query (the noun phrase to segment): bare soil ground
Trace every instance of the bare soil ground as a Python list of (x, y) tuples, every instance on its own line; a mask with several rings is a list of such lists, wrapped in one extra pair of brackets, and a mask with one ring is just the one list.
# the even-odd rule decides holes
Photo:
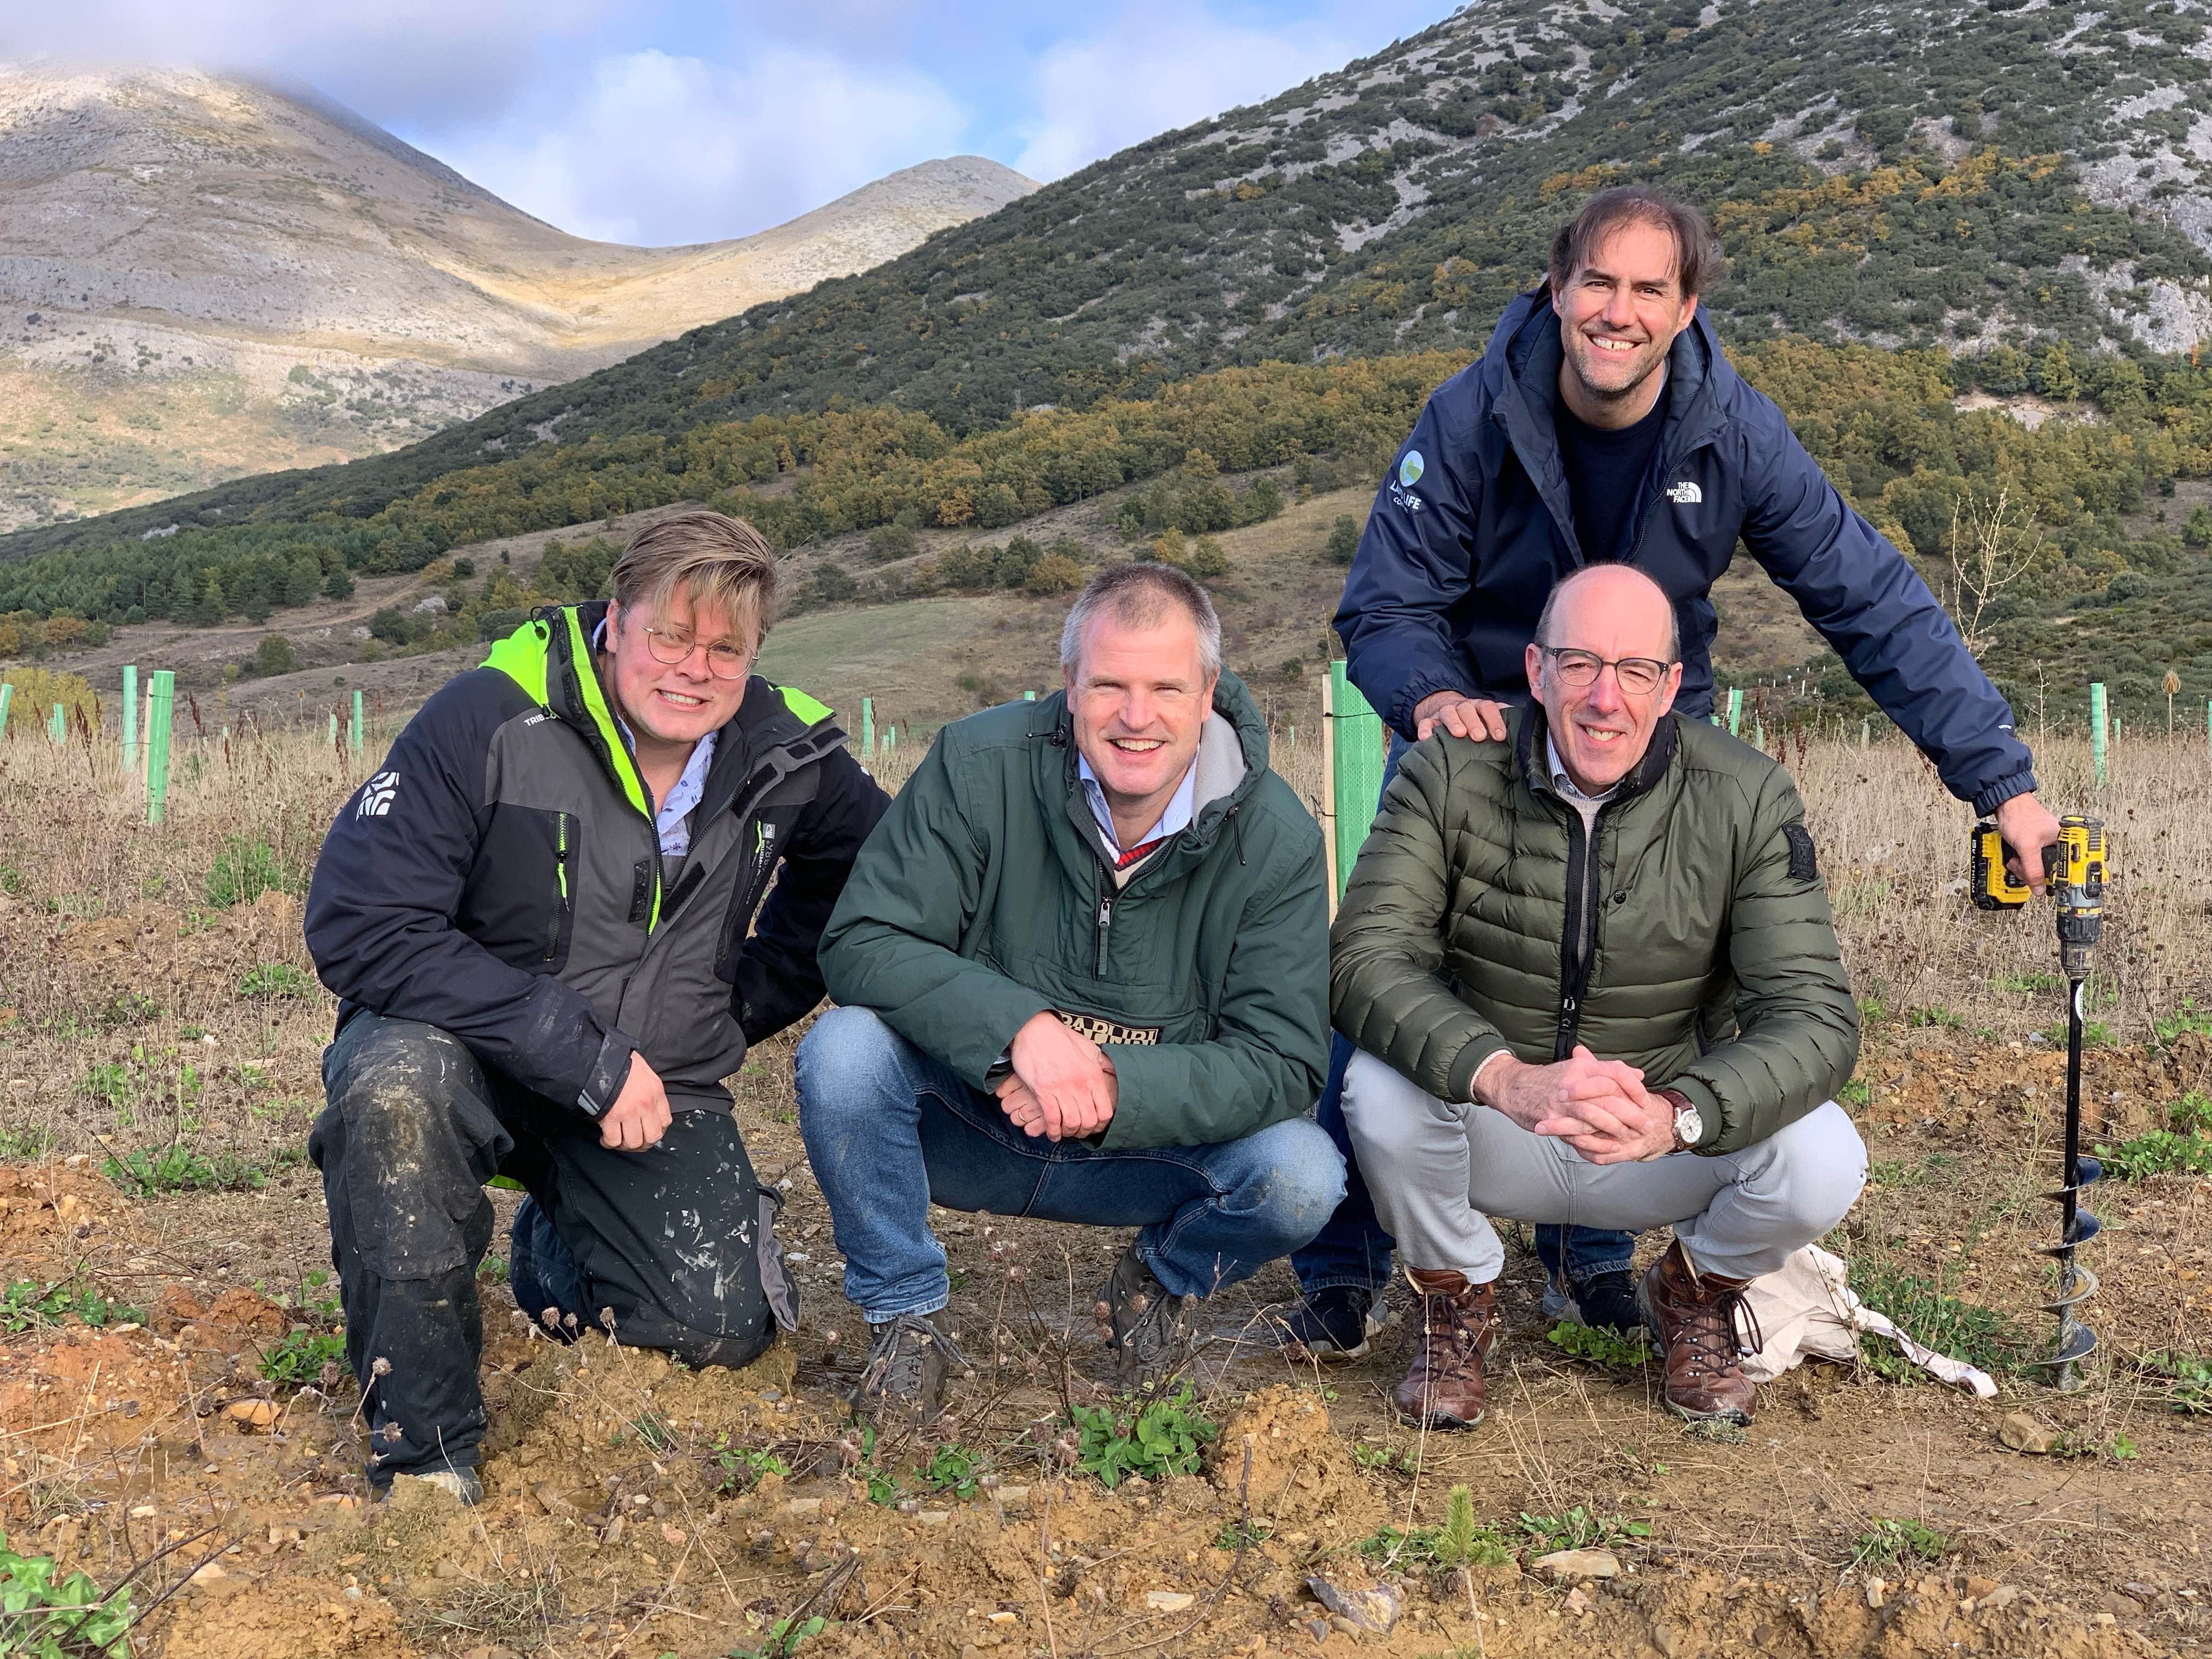
[[(1292, 1294), (1280, 1263), (1209, 1305), (1216, 1340), (1193, 1374), (1194, 1407), (1217, 1427), (1198, 1473), (1108, 1490), (1083, 1469), (1069, 1415), (1106, 1393), (1087, 1306), (1121, 1237), (1001, 1218), (940, 1215), (969, 1375), (929, 1433), (865, 1444), (839, 1407), (864, 1345), (794, 1123), (788, 1036), (763, 1047), (732, 1083), (757, 1163), (789, 1184), (786, 1236), (807, 1298), (804, 1329), (747, 1371), (688, 1373), (592, 1338), (570, 1349), (534, 1337), (488, 1263), (486, 1382), (494, 1421), (484, 1505), (466, 1512), (422, 1488), (364, 1507), (356, 1384), (327, 1357), (335, 1322), (320, 1185), (301, 1160), (331, 1008), (310, 982), (292, 896), (333, 806), (377, 759), (283, 738), (184, 746), (170, 823), (146, 830), (110, 756), (15, 739), (0, 750), (0, 1284), (20, 1285), (0, 1313), (0, 1516), (11, 1546), (131, 1588), (136, 1652), (224, 1659), (452, 1653), (705, 1657), (780, 1650), (777, 1621), (827, 1620), (801, 1654), (1723, 1656), (2095, 1656), (2201, 1651), (2212, 1638), (2212, 1435), (2155, 1354), (2212, 1355), (2212, 1179), (2171, 1175), (2096, 1188), (2099, 1357), (2086, 1389), (2051, 1395), (2015, 1367), (2038, 1350), (2062, 1060), (2038, 1033), (2057, 1017), (2047, 915), (1978, 919), (1956, 891), (1959, 815), (1909, 752), (1826, 743), (1795, 756), (1869, 1024), (1851, 1105), (1872, 1146), (1875, 1181), (1831, 1246), (1863, 1275), (1932, 1287), (1944, 1328), (2001, 1372), (1995, 1405), (1861, 1364), (1809, 1366), (1771, 1386), (1741, 1441), (1693, 1437), (1656, 1408), (1649, 1368), (1577, 1359), (1550, 1342), (1533, 1260), (1512, 1260), (1492, 1421), (1470, 1436), (1414, 1436), (1389, 1414), (1399, 1333), (1343, 1368), (1291, 1364), (1266, 1344), (1264, 1310)], [(2212, 1048), (2190, 1017), (2212, 1002), (2202, 933), (2212, 773), (2194, 744), (2131, 746), (2100, 793), (2053, 744), (2053, 796), (2096, 804), (2113, 823), (2120, 871), (2091, 1010), (2113, 1042), (2091, 1053), (2087, 1092), (2098, 1138), (2134, 1136), (2212, 1078)], [(1462, 1483), (1488, 1546), (1468, 1568), (1437, 1568), (1384, 1531), (1437, 1523)], [(1316, 1598), (1314, 1583), (1397, 1602), (1389, 1633), (1364, 1633)], [(1536, 1561), (1561, 1541), (1607, 1550), (1615, 1577), (1554, 1576)], [(277, 886), (239, 903), (222, 881), (258, 843)], [(2026, 1455), (1997, 1437), (2014, 1411), (2060, 1434), (2051, 1452)], [(181, 1192), (104, 1166), (191, 1154)], [(1308, 744), (1284, 761), (1302, 793), (1316, 792)]]

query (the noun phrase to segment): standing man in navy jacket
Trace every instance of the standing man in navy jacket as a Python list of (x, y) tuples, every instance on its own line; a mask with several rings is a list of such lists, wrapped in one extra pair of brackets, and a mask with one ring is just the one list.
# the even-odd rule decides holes
[[(2040, 891), (2042, 849), (2057, 838), (2008, 705), (1974, 660), (1943, 608), (1905, 558), (1843, 500), (1773, 405), (1729, 367), (1698, 300), (1718, 257), (1703, 215), (1648, 187), (1626, 185), (1597, 194), (1554, 239), (1546, 282), (1508, 307), (1481, 359), (1434, 392), (1377, 496), (1336, 617), (1352, 678), (1394, 731), (1393, 751), (1440, 726), (1477, 742), (1504, 738), (1504, 708), (1528, 700), (1522, 659), (1547, 595), (1561, 576), (1589, 562), (1626, 561), (1654, 577), (1675, 604), (1684, 667), (1676, 709), (1696, 719), (1712, 709), (1713, 582), (1727, 569), (1739, 538), (1830, 644), (1869, 695), (1934, 763), (1951, 792), (1996, 821)], [(1317, 1354), (1363, 1352), (1391, 1250), (1355, 1167), (1344, 1203), (1323, 1233), (1294, 1257), (1306, 1301), (1287, 1322), (1291, 1339)], [(1586, 1323), (1631, 1322), (1630, 1234), (1541, 1228), (1538, 1250)], [(1338, 1099), (1349, 1045), (1339, 1038), (1319, 1116), (1352, 1159)]]

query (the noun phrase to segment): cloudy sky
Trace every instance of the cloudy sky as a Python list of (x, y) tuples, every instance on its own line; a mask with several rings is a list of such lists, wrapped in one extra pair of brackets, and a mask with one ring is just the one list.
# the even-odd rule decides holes
[(1452, 0), (1105, 0), (1024, 5), (1011, 0), (79, 0), (70, 6), (0, 6), (0, 58), (100, 57), (230, 70), (315, 86), (536, 215), (580, 234), (657, 246), (739, 235), (783, 221), (897, 167), (947, 154), (981, 153), (1048, 182), (1145, 137), (1264, 98), (1439, 20)]

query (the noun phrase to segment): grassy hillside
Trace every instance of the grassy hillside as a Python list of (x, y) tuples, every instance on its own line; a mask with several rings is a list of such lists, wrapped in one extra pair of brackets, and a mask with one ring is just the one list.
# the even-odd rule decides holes
[(1504, 300), (1538, 273), (1551, 230), (1588, 190), (1616, 179), (1658, 178), (1714, 207), (1733, 262), (1711, 304), (1729, 335), (1984, 346), (2005, 337), (2186, 349), (2207, 315), (2205, 257), (2175, 225), (2197, 222), (2197, 162), (2185, 141), (2204, 100), (2202, 27), (2154, 0), (2064, 21), (2046, 9), (1963, 3), (1838, 7), (1826, 0), (1648, 0), (1621, 9), (1500, 0), (1255, 106), (1138, 145), (870, 272), (700, 329), (586, 379), (525, 398), (388, 458), (240, 483), (91, 526), (64, 526), (0, 542), (0, 556), (187, 523), (334, 512), (363, 517), (453, 469), (516, 459), (544, 441), (662, 434), (752, 414), (870, 404), (922, 411), (963, 434), (1040, 404), (1079, 408), (1224, 365), (1480, 346)]

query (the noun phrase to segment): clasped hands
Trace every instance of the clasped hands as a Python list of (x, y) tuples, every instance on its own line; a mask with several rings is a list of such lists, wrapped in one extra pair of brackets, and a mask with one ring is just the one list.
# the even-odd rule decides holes
[(1016, 1034), (1008, 1052), (1012, 1071), (996, 1085), (995, 1092), (1010, 1122), (1030, 1136), (1059, 1140), (1086, 1137), (1102, 1132), (1113, 1117), (1118, 1097), (1117, 1078), (1111, 1060), (1100, 1046), (1072, 1030), (1050, 1012), (1041, 1012), (1030, 1018)]
[(1562, 1138), (1589, 1162), (1598, 1164), (1654, 1159), (1676, 1150), (1672, 1103), (1644, 1088), (1641, 1070), (1620, 1062), (1599, 1060), (1585, 1047), (1577, 1045), (1568, 1060), (1539, 1066), (1507, 1054), (1489, 1065), (1480, 1081), (1479, 1105), (1492, 1108), (1534, 1133)]

